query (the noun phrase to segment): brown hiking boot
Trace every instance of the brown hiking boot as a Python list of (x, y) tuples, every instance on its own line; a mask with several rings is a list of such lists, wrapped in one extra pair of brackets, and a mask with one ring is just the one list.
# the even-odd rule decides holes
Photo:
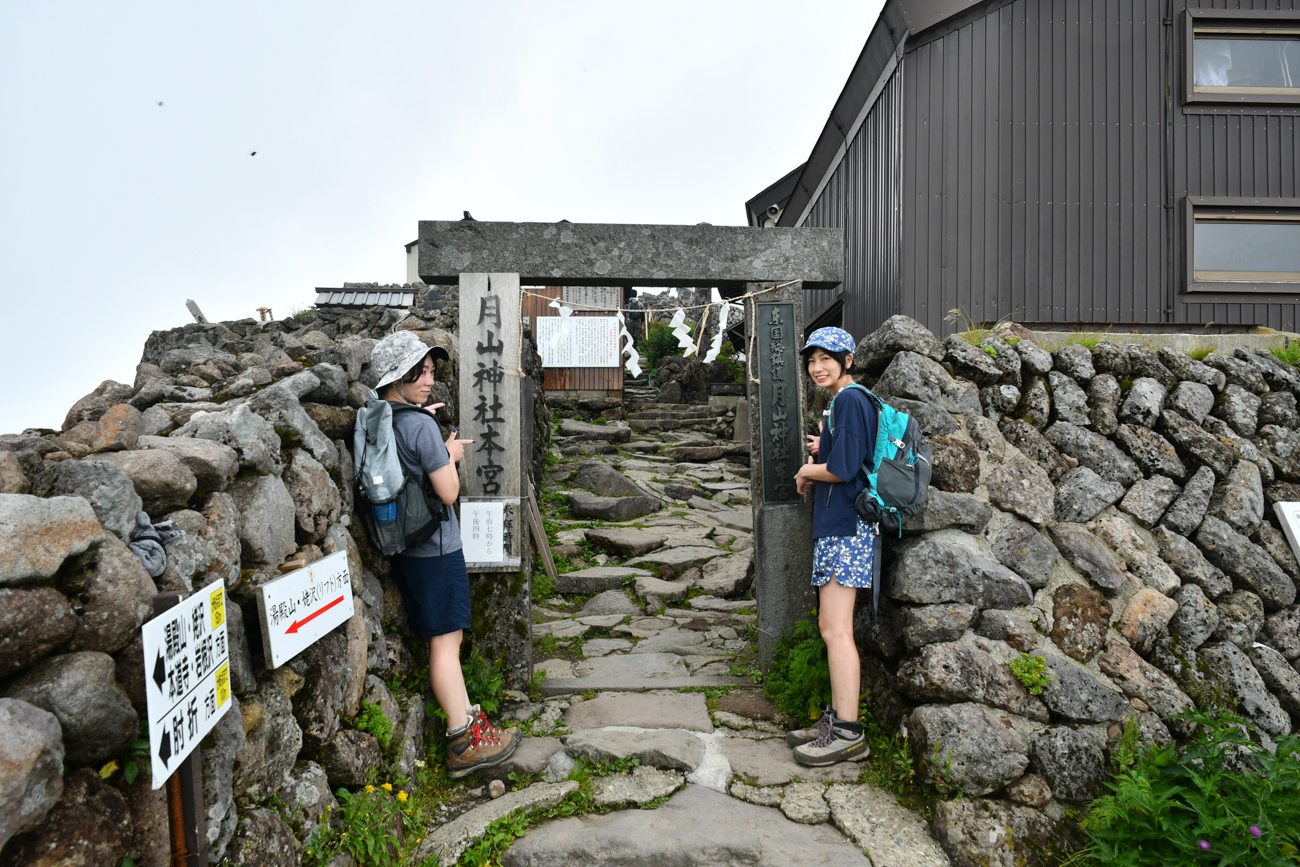
[(458, 779), (474, 771), (500, 763), (511, 756), (518, 746), (518, 736), (491, 726), (481, 714), (475, 714), (470, 719), (463, 733), (447, 741), (447, 774), (453, 779)]

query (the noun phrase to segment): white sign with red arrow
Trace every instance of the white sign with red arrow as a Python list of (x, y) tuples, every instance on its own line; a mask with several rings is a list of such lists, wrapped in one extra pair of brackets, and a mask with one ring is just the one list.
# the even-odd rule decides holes
[(340, 551), (258, 588), (258, 604), (262, 630), (264, 651), (268, 668), (278, 668), (354, 615), (354, 609), (349, 565), (346, 552)]

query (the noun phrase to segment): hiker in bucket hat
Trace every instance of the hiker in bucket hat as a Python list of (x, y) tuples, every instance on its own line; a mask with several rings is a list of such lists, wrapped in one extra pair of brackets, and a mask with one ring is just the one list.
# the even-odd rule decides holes
[(857, 590), (872, 587), (873, 550), (878, 532), (877, 525), (865, 522), (857, 513), (854, 499), (867, 483), (863, 463), (873, 453), (878, 411), (863, 388), (853, 381), (851, 370), (855, 341), (848, 332), (835, 326), (814, 330), (801, 351), (806, 371), (817, 386), (830, 392), (831, 403), (818, 435), (808, 435), (809, 461), (800, 467), (794, 479), (800, 493), (814, 492), (814, 557), (812, 583), (819, 595), (818, 615), (820, 631), (827, 647), (833, 701), (813, 726), (788, 733), (787, 738), (797, 762), (811, 767), (865, 759), (869, 753), (859, 718), (860, 663), (853, 633), (853, 614)]
[(409, 374), (416, 373), (418, 379), (417, 365), (421, 364), (426, 355), (431, 355), (435, 359), (450, 360), (450, 354), (441, 347), (430, 347), (413, 332), (404, 330), (387, 336), (378, 342), (372, 350), (371, 366), (379, 375), (374, 389), (381, 393), (387, 385)]
[(452, 506), (461, 492), (457, 465), (471, 441), (458, 439), (454, 428), (446, 441), (432, 413), (444, 404), (426, 406), (435, 380), (435, 358), (450, 359), (446, 349), (430, 347), (411, 331), (399, 331), (377, 342), (370, 361), (377, 374), (376, 397), (394, 404), (413, 404), (424, 408), (426, 412), (392, 412), (392, 429), (403, 471), (414, 480), (427, 475), (438, 498), (448, 507), (438, 534), (391, 557), (391, 576), (397, 584), (413, 631), (429, 643), (429, 678), (435, 697), (447, 717), (447, 773), (454, 778), (500, 763), (511, 756), (519, 744), (518, 729), (502, 729), (492, 724), (477, 704), (471, 706), (460, 665), (460, 648), (464, 631), (471, 627), (470, 591), (459, 526)]

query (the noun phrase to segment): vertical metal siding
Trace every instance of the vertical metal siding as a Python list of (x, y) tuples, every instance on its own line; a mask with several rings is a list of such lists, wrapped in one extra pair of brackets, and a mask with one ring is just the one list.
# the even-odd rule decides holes
[[(900, 62), (802, 225), (845, 229), (845, 269), (843, 326), (858, 338), (870, 332), (891, 315), (900, 311), (901, 263), (903, 230), (902, 215), (902, 131), (903, 66)], [(809, 321), (837, 299), (835, 289), (805, 292), (805, 321)]]
[(1156, 321), (1164, 317), (1162, 0), (1016, 0), (908, 52), (903, 135), (904, 252), (902, 274), (902, 310), (937, 332), (951, 329), (942, 321), (951, 309), (960, 308), (975, 320), (1007, 317), (1025, 321)]
[[(1182, 196), (1215, 196), (1299, 198), (1300, 152), (1296, 145), (1300, 131), (1298, 117), (1241, 113), (1183, 114), (1181, 105), (1176, 106), (1174, 136), (1175, 200), (1181, 210)], [(1300, 327), (1300, 298), (1297, 303), (1209, 303), (1196, 303), (1196, 295), (1181, 295), (1193, 303), (1177, 303), (1176, 319), (1183, 323), (1253, 324), (1291, 331)], [(1296, 10), (1295, 0), (1232, 0), (1213, 2), (1193, 0), (1178, 7), (1195, 9)], [(1181, 218), (1176, 221), (1180, 238), (1175, 254), (1176, 275), (1180, 289), (1184, 279)], [(1180, 39), (1176, 44), (1176, 62), (1182, 48)]]

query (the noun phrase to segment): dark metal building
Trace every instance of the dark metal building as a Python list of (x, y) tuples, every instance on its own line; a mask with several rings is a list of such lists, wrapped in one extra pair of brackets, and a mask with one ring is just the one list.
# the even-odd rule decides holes
[(912, 316), (939, 333), (955, 307), (975, 321), (1008, 318), (1031, 324), (1155, 328), (1258, 325), (1295, 331), (1300, 321), (1300, 6), (1293, 0), (888, 0), (806, 163), (746, 203), (750, 225), (835, 227), (845, 230), (845, 284), (835, 289), (805, 293), (808, 326), (839, 324), (862, 336), (894, 312)]

